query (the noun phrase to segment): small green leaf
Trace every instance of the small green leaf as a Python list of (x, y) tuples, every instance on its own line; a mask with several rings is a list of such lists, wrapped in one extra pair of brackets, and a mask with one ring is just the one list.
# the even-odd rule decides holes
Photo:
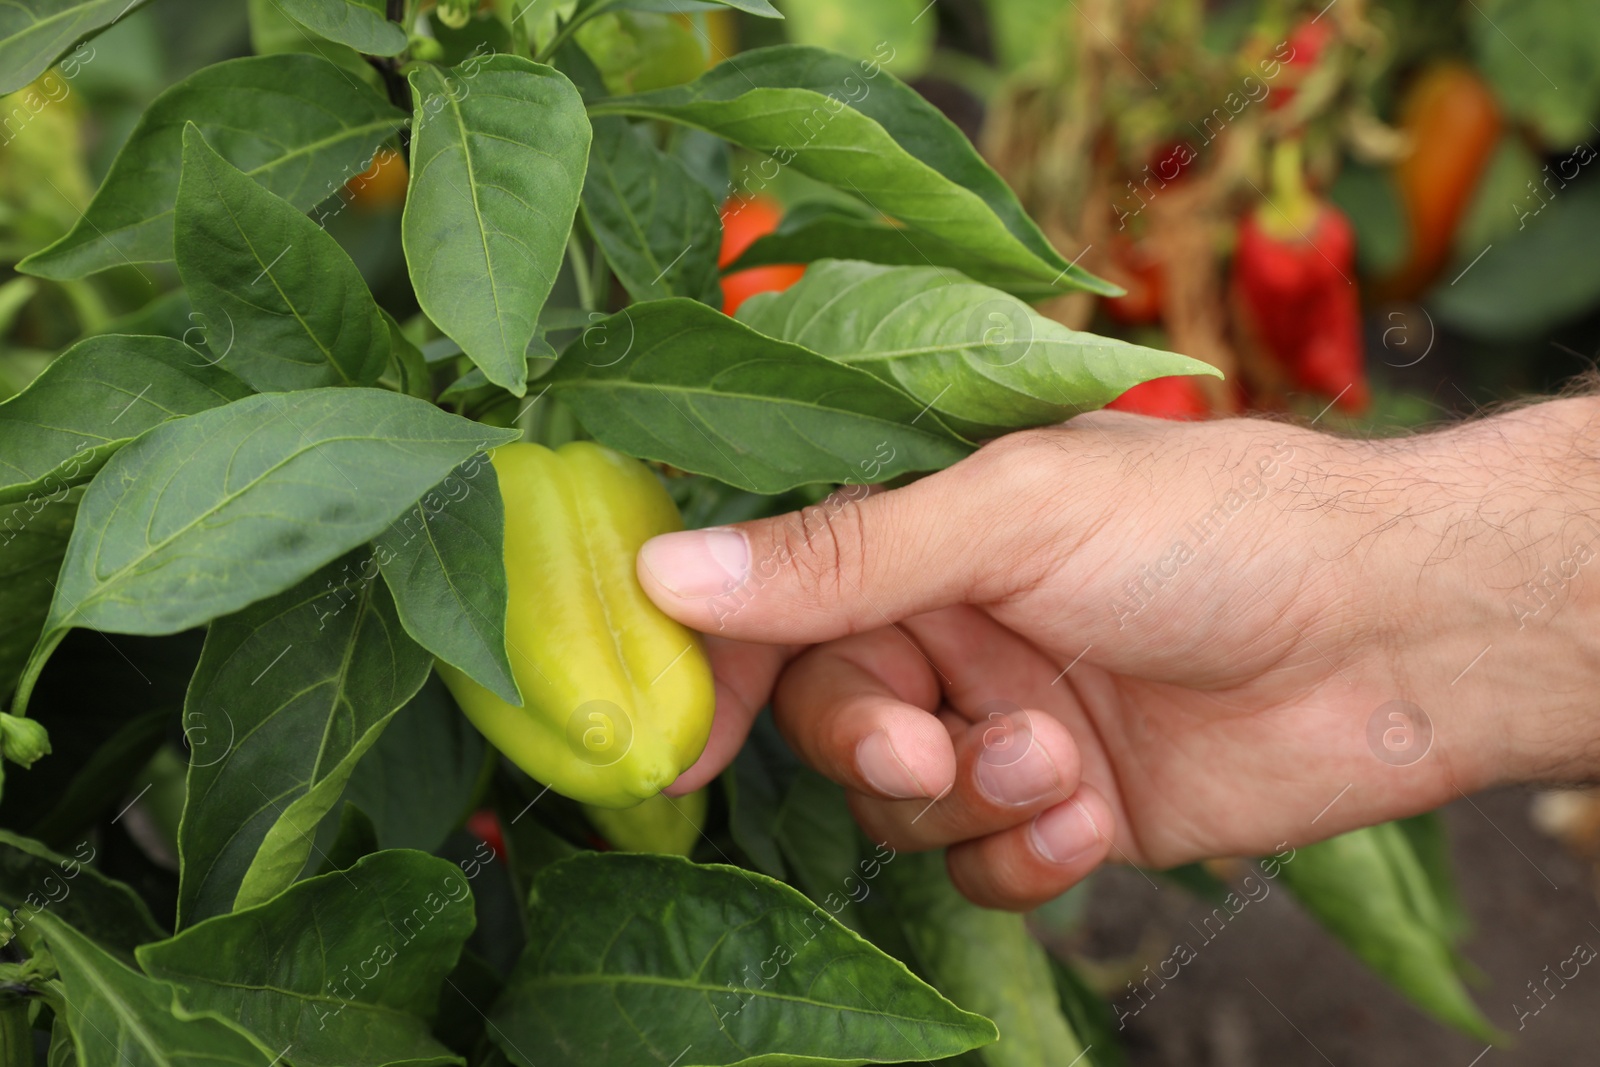
[(890, 267), (853, 261), (827, 260), (812, 265), (801, 280), (785, 292), (761, 294), (739, 308), (739, 319), (760, 331), (868, 371), (901, 388), (971, 436), (1057, 422), (1104, 405), (1132, 386), (1160, 376), (1221, 373), (1199, 360), (1070, 329), (1034, 311), (1019, 299), (940, 268)]
[(35, 500), (10, 508), (0, 507), (0, 701), (16, 683), (47, 618), (57, 575), (66, 552), (77, 510), (76, 500)]
[(137, 960), (151, 976), (172, 984), (185, 1012), (234, 1019), (272, 1048), (289, 1047), (296, 1067), (406, 1067), (465, 1062), (431, 1037), (427, 1021), (434, 1012), (444, 982), (475, 923), (469, 880), (453, 863), (415, 851), (391, 850), (367, 856), (352, 867), (299, 882), (264, 903), (194, 925), (166, 941), (140, 946)]
[(380, 569), (393, 594), (404, 627), (423, 647), (517, 707), (522, 703), (507, 655), (505, 627), (508, 598), (504, 553), (504, 510), (497, 478), (485, 455), (479, 454), (461, 465), (374, 540), (374, 548)]
[(316, 826), (337, 802), (358, 760), (372, 746), (390, 719), (420, 688), (432, 667), (429, 657), (409, 639), (395, 615), (393, 602), (368, 551), (360, 550), (336, 561), (290, 590), (212, 623), (186, 701), (186, 720), (196, 718), (233, 740), (217, 757), (197, 755), (190, 762), (185, 810), (179, 833), (180, 877), (179, 926), (267, 900), (295, 880), (311, 852)]
[(636, 305), (589, 328), (569, 346), (544, 382), (597, 439), (619, 450), (710, 476), (752, 492), (774, 493), (807, 483), (882, 481), (905, 471), (938, 469), (958, 461), (971, 450), (921, 404), (871, 375), (759, 333), (700, 303), (675, 298)]
[(1472, 1001), (1458, 977), (1451, 947), (1441, 932), (1436, 907), (1418, 911), (1417, 891), (1426, 892), (1426, 879), (1399, 827), (1384, 823), (1297, 849), (1295, 855), (1280, 866), (1285, 883), (1303, 905), (1359, 958), (1424, 1011), (1482, 1041), (1498, 1041), (1500, 1036)]
[(65, 1017), (71, 1029), (79, 1067), (271, 1067), (273, 1057), (233, 1023), (213, 1016), (188, 1019), (175, 1014), (172, 987), (138, 973), (101, 949), (59, 917), (47, 912), (36, 918), (65, 986)]
[(68, 487), (88, 482), (115, 451), (145, 431), (169, 419), (213, 408), (250, 395), (249, 388), (180, 341), (165, 337), (104, 335), (82, 340), (50, 363), (25, 391), (0, 405), (0, 505), (35, 497), (63, 498)]
[(977, 1053), (987, 1067), (1033, 1067), (1038, 1064), (1075, 1062), (1085, 1049), (1062, 1012), (1048, 955), (1028, 931), (1022, 914), (981, 909), (963, 897), (949, 880), (943, 851), (900, 854), (882, 865), (880, 884), (926, 976), (961, 1005), (994, 1019), (1001, 1039)]
[[(813, 47), (783, 46), (746, 51), (685, 86), (594, 102), (593, 114), (626, 114), (667, 120), (700, 128), (833, 186), (908, 227), (912, 242), (923, 232), (986, 262), (986, 269), (1021, 282), (1116, 295), (1120, 290), (1062, 258), (1023, 210), (1016, 197), (955, 126), (922, 97), (871, 61), (858, 62)], [(761, 178), (746, 177), (741, 187), (747, 192), (760, 188)]]
[(86, 841), (74, 847), (72, 856), (55, 853), (37, 841), (0, 829), (0, 906), (9, 914), (15, 930), (21, 932), (46, 910), (129, 958), (138, 944), (165, 936), (142, 899), (127, 886), (104, 875), (89, 865), (96, 857), (96, 849)]
[(448, 472), (480, 449), (516, 436), (446, 414), (419, 400), (372, 389), (326, 389), (255, 396), (158, 427), (118, 453), (85, 494), (52, 611), (50, 629), (80, 626), (123, 633), (173, 633), (235, 610), (285, 588), (352, 547), (378, 534)]
[(0, 7), (0, 95), (12, 93), (34, 80), (78, 42), (99, 32), (142, 4), (143, 0), (12, 0)]
[(407, 117), (376, 92), (320, 56), (297, 53), (235, 59), (208, 66), (165, 91), (144, 111), (85, 213), (65, 236), (17, 265), (22, 272), (55, 279), (68, 279), (131, 263), (172, 260), (174, 213), (181, 170), (183, 128), (192, 121), (220, 156), (302, 211), (328, 199), (364, 168), (374, 149), (403, 125)]
[(877, 949), (835, 922), (793, 889), (766, 876), (727, 866), (700, 866), (675, 857), (612, 853), (581, 855), (546, 868), (537, 878), (530, 900), (529, 945), (491, 1016), (490, 1035), (518, 1067), (557, 1062), (577, 1067), (609, 1067), (614, 1064), (702, 1067), (761, 1063), (850, 1064), (935, 1060), (994, 1041), (995, 1030), (987, 1020), (960, 1010)]
[(590, 130), (577, 89), (555, 69), (510, 55), (474, 58), (450, 70), (423, 64), (409, 75), (416, 112), (411, 177), (401, 228), (408, 268), (421, 308), (496, 383), (522, 396), (526, 385), (526, 350), (561, 264), (578, 204), (589, 147)]
[(375, 383), (390, 361), (390, 331), (355, 264), (330, 235), (296, 208), (239, 171), (211, 149), (197, 127), (189, 123), (184, 130), (183, 173), (178, 193), (174, 241), (178, 269), (206, 334), (207, 347), (222, 366), (260, 391), (287, 391), (325, 386)]
[(597, 119), (582, 200), (585, 220), (620, 281), (636, 301), (682, 296), (720, 307), (721, 297), (717, 268), (722, 228), (714, 199), (677, 160), (661, 152), (625, 118)]
[(407, 35), (399, 25), (386, 19), (382, 0), (279, 0), (288, 15), (321, 36), (368, 54), (387, 56), (396, 55), (406, 49)]

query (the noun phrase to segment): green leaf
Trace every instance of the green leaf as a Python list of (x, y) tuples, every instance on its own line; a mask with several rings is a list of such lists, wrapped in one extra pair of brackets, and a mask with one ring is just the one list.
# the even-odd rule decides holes
[(78, 626), (120, 633), (170, 634), (238, 609), (290, 586), (317, 568), (382, 531), (443, 476), (478, 450), (516, 436), (451, 416), (417, 399), (370, 389), (325, 389), (255, 396), (157, 427), (115, 455), (84, 495), (47, 626), (47, 636)]
[(250, 390), (235, 377), (208, 364), (205, 358), (180, 341), (165, 337), (105, 335), (82, 340), (53, 361), (22, 393), (0, 405), (0, 505), (35, 497), (64, 497), (66, 488), (88, 482), (114, 452), (143, 432), (170, 419), (210, 409), (250, 395)]
[(219, 1015), (239, 1022), (272, 1048), (290, 1046), (296, 1067), (374, 1067), (465, 1062), (431, 1037), (428, 1024), (443, 985), (475, 923), (472, 893), (466, 876), (450, 862), (415, 851), (393, 850), (367, 856), (348, 870), (326, 874), (293, 885), (268, 902), (194, 925), (168, 940), (140, 947), (137, 956), (146, 972), (175, 986), (178, 1001), (188, 1013)]
[(1463, 251), (1462, 258), (1442, 273), (1442, 280), (1430, 293), (1427, 304), (1440, 324), (1488, 341), (1508, 341), (1537, 338), (1588, 313), (1600, 298), (1600, 257), (1594, 256), (1591, 236), (1600, 225), (1600, 184), (1592, 182), (1560, 191), (1547, 200), (1530, 191), (1504, 209), (1521, 217), (1521, 226), (1489, 247)]
[(915, 233), (883, 221), (839, 211), (809, 213), (802, 223), (787, 225), (795, 211), (791, 209), (778, 231), (758, 238), (723, 272), (729, 274), (760, 266), (810, 263), (826, 259), (845, 258), (889, 265), (950, 267), (983, 284), (993, 285), (1026, 300), (1045, 299), (1059, 292), (1049, 285), (1013, 277), (966, 253), (964, 249), (926, 233)]
[(178, 268), (206, 335), (207, 345), (221, 365), (260, 391), (287, 391), (325, 386), (375, 383), (388, 365), (391, 348), (389, 329), (356, 265), (325, 230), (296, 208), (246, 176), (211, 149), (197, 127), (189, 123), (184, 130), (183, 171), (177, 202), (174, 241)]
[(375, 87), (381, 88), (381, 79), (377, 71), (355, 50), (312, 33), (305, 25), (291, 18), (277, 0), (247, 0), (251, 51), (258, 55), (265, 55), (292, 52), (315, 54), (349, 72), (355, 77)]
[(181, 1018), (174, 1013), (172, 987), (133, 971), (54, 915), (46, 913), (37, 919), (65, 986), (66, 1019), (72, 1031), (79, 1067), (271, 1067), (271, 1056), (234, 1024), (214, 1017)]
[(1280, 866), (1285, 883), (1308, 910), (1366, 964), (1426, 1012), (1480, 1040), (1495, 1041), (1500, 1037), (1470, 998), (1457, 975), (1452, 950), (1440, 931), (1436, 916), (1418, 910), (1416, 890), (1427, 883), (1419, 867), (1411, 871), (1397, 858), (1410, 854), (1403, 831), (1391, 823), (1370, 827), (1297, 849), (1295, 855)]
[(331, 198), (346, 180), (364, 169), (374, 149), (404, 123), (407, 117), (367, 85), (353, 84), (351, 76), (318, 55), (282, 54), (231, 60), (206, 67), (161, 94), (143, 113), (83, 216), (64, 237), (17, 265), (22, 272), (55, 279), (68, 279), (131, 263), (172, 260), (174, 213), (181, 170), (183, 128), (191, 121), (223, 158), (301, 210)]
[(1492, 84), (1501, 105), (1540, 134), (1547, 148), (1565, 148), (1591, 136), (1590, 122), (1600, 108), (1600, 8), (1586, 0), (1483, 0), (1462, 13), (1482, 70)]
[(544, 382), (598, 440), (624, 452), (716, 478), (749, 491), (774, 494), (807, 482), (876, 482), (906, 471), (944, 468), (962, 458), (970, 449), (913, 399), (872, 376), (763, 335), (700, 303), (675, 298), (636, 305), (587, 329), (565, 352)]
[(9, 913), (15, 930), (22, 931), (45, 910), (76, 926), (86, 935), (130, 957), (136, 945), (165, 936), (142, 899), (123, 883), (110, 879), (88, 865), (95, 858), (96, 849), (85, 840), (74, 847), (72, 856), (57, 854), (36, 841), (0, 829), (0, 905)]
[(1086, 1053), (1082, 1067), (1127, 1067), (1127, 1060), (1117, 1040), (1117, 1027), (1110, 1007), (1102, 996), (1089, 987), (1073, 968), (1058, 959), (1052, 958), (1050, 962), (1062, 1011), (1073, 1031), (1084, 1045)]
[(1101, 406), (1142, 381), (1170, 375), (1221, 373), (1199, 360), (1070, 329), (1038, 313), (1013, 296), (937, 268), (895, 267), (836, 260), (813, 264), (799, 282), (785, 292), (761, 294), (740, 306), (739, 319), (757, 330), (868, 371), (898, 386), (970, 436), (1055, 422)]
[(636, 301), (682, 296), (720, 307), (721, 297), (717, 267), (722, 228), (715, 201), (679, 161), (661, 152), (625, 118), (598, 118), (582, 198), (584, 217), (617, 277)]
[(1022, 914), (981, 909), (961, 895), (948, 878), (943, 851), (900, 854), (881, 866), (881, 884), (924, 972), (935, 985), (957, 1002), (995, 1020), (1001, 1040), (980, 1050), (979, 1057), (990, 1067), (1032, 1067), (1039, 1064), (1072, 1062), (1085, 1051), (1061, 1009), (1049, 958), (1027, 929)]
[(190, 716), (224, 717), (233, 743), (210, 762), (191, 761), (180, 838), (179, 926), (262, 902), (288, 886), (300, 872), (312, 850), (315, 827), (339, 799), (359, 758), (370, 749), (392, 716), (419, 690), (432, 666), (429, 657), (406, 636), (370, 555), (363, 549), (329, 565), (295, 587), (212, 624), (185, 704)]
[(57, 574), (64, 558), (77, 511), (76, 500), (34, 499), (11, 509), (0, 508), (0, 589), (0, 699), (10, 692), (17, 681), (47, 618)]
[(504, 553), (504, 512), (497, 476), (481, 453), (454, 471), (374, 540), (375, 555), (384, 578), (393, 593), (398, 613), (408, 632), (423, 647), (517, 707), (523, 705), (507, 655), (505, 626), (508, 598)]
[(143, 0), (13, 0), (0, 7), (0, 95), (9, 94), (24, 87), (40, 75), (78, 42), (101, 31), (141, 4)]
[(416, 111), (410, 184), (401, 227), (408, 268), (421, 308), (497, 384), (521, 396), (526, 386), (526, 350), (561, 264), (582, 188), (591, 132), (576, 88), (555, 69), (511, 55), (496, 55), (447, 70), (424, 64), (409, 75)]
[(931, 1060), (960, 1053), (995, 1039), (989, 1021), (958, 1009), (895, 961), (826, 916), (795, 890), (762, 875), (727, 866), (699, 866), (674, 857), (614, 853), (581, 855), (544, 869), (533, 888), (527, 949), (491, 1015), (490, 1036), (519, 1067), (558, 1062), (576, 1067), (653, 1064), (686, 1067), (761, 1063), (850, 1064)]
[(359, 761), (343, 794), (347, 804), (353, 803), (369, 816), (376, 830), (379, 848), (410, 848), (435, 852), (464, 820), (477, 793), (485, 762), (487, 744), (458, 708), (440, 680), (434, 674), (386, 726), (378, 740)]
[(399, 24), (386, 20), (382, 0), (279, 0), (288, 15), (321, 36), (368, 54), (387, 56), (396, 55), (405, 50), (407, 43), (406, 33)]
[[(1118, 295), (1120, 290), (1072, 264), (1055, 251), (1000, 177), (982, 160), (965, 136), (924, 98), (873, 63), (855, 61), (815, 48), (787, 46), (748, 51), (712, 69), (691, 85), (596, 102), (593, 114), (630, 114), (673, 121), (703, 129), (838, 188), (910, 228), (912, 241), (923, 232), (986, 262), (986, 270), (1017, 282)], [(756, 192), (770, 177), (765, 163), (743, 182), (743, 192)]]
[(1468, 915), (1460, 900), (1453, 873), (1448, 836), (1442, 818), (1435, 811), (1396, 821), (1394, 825), (1401, 830), (1407, 849), (1401, 850), (1410, 854), (1419, 866), (1427, 886), (1416, 894), (1427, 896), (1431, 902), (1423, 907), (1430, 914), (1436, 917), (1436, 929), (1452, 945), (1468, 933), (1471, 923)]

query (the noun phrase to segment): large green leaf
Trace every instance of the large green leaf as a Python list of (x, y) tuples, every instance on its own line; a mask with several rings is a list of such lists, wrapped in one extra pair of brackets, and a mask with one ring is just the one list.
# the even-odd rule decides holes
[(1513, 115), (1537, 131), (1550, 149), (1565, 149), (1592, 136), (1591, 122), (1600, 108), (1600, 7), (1587, 0), (1480, 0), (1461, 12), (1482, 69), (1493, 85), (1500, 103)]
[(300, 23), (324, 37), (368, 54), (389, 56), (398, 54), (406, 48), (407, 37), (401, 26), (386, 19), (382, 0), (279, 0), (287, 14)]
[(813, 264), (799, 282), (785, 292), (762, 294), (741, 305), (738, 318), (758, 330), (870, 372), (895, 384), (963, 430), (978, 434), (1059, 422), (1084, 411), (1099, 408), (1134, 385), (1160, 376), (1220, 373), (1199, 360), (1070, 329), (1038, 313), (1017, 298), (937, 268), (893, 267), (838, 259)]
[(661, 152), (625, 118), (612, 117), (595, 120), (593, 142), (582, 198), (585, 219), (617, 277), (636, 301), (681, 295), (720, 307), (721, 300), (717, 263), (722, 231), (715, 201), (679, 161)]
[(389, 720), (421, 687), (431, 667), (430, 658), (407, 637), (369, 553), (363, 549), (334, 562), (293, 588), (213, 623), (186, 700), (186, 717), (202, 716), (220, 732), (224, 720), (233, 743), (218, 757), (191, 760), (179, 844), (180, 861), (179, 922), (181, 926), (268, 899), (296, 879), (312, 850), (316, 826), (338, 800), (359, 758), (371, 747)]
[(188, 124), (183, 135), (183, 172), (177, 201), (174, 241), (177, 266), (206, 335), (207, 348), (221, 365), (260, 391), (285, 391), (325, 386), (375, 383), (390, 362), (390, 331), (357, 266), (326, 231), (302, 212), (229, 164), (210, 148), (196, 126)]
[(452, 831), (461, 825), (477, 795), (485, 768), (486, 742), (457, 707), (443, 683), (434, 674), (386, 726), (375, 744), (361, 757), (344, 792), (345, 801), (356, 806), (371, 820), (379, 848), (413, 848), (430, 852), (438, 850)]
[(1420, 899), (1429, 893), (1427, 876), (1412, 851), (1403, 830), (1393, 824), (1380, 824), (1297, 849), (1294, 856), (1280, 865), (1284, 881), (1300, 902), (1359, 958), (1429, 1014), (1481, 1040), (1494, 1041), (1499, 1036), (1468, 995), (1457, 973), (1454, 955), (1445, 933), (1436, 899), (1419, 907)]
[(521, 396), (526, 386), (526, 351), (562, 261), (582, 187), (591, 133), (577, 89), (555, 69), (511, 55), (496, 55), (447, 70), (424, 64), (409, 75), (416, 110), (411, 178), (401, 227), (408, 268), (421, 308), (496, 383)]
[(1000, 1041), (982, 1048), (978, 1054), (989, 1067), (1029, 1067), (1076, 1062), (1085, 1050), (1062, 1011), (1048, 955), (1028, 931), (1022, 914), (981, 909), (962, 896), (948, 878), (943, 851), (900, 854), (882, 866), (880, 883), (924, 973), (934, 984), (962, 1006), (992, 1018), (1000, 1031)]
[(141, 974), (117, 960), (54, 914), (46, 913), (37, 918), (65, 988), (63, 999), (80, 1067), (271, 1067), (276, 1060), (234, 1024), (214, 1017), (182, 1018), (175, 1014), (172, 987)]
[(1467, 250), (1443, 275), (1428, 297), (1428, 305), (1439, 322), (1458, 331), (1497, 342), (1537, 338), (1590, 312), (1600, 298), (1600, 257), (1595, 257), (1591, 236), (1600, 225), (1600, 185), (1592, 182), (1559, 192), (1547, 202), (1526, 189), (1508, 210), (1527, 216), (1515, 231), (1485, 248)]
[(299, 882), (268, 902), (194, 925), (169, 940), (141, 947), (136, 955), (146, 972), (175, 986), (179, 1003), (187, 1012), (215, 1014), (236, 1020), (272, 1048), (289, 1046), (296, 1067), (375, 1067), (465, 1062), (432, 1038), (428, 1025), (444, 982), (474, 925), (473, 898), (467, 878), (453, 863), (415, 851), (393, 850), (365, 857), (351, 868)]
[(236, 59), (208, 66), (164, 92), (144, 111), (85, 213), (64, 237), (18, 264), (23, 272), (58, 279), (74, 278), (129, 263), (172, 260), (174, 212), (181, 170), (183, 128), (192, 121), (222, 157), (298, 208), (307, 209), (335, 194), (346, 180), (360, 172), (375, 147), (405, 123), (406, 116), (377, 93), (321, 57), (302, 53)]
[(421, 400), (372, 389), (337, 388), (255, 396), (155, 428), (114, 456), (84, 496), (44, 632), (18, 688), (19, 708), (49, 653), (69, 627), (84, 627), (120, 633), (170, 634), (218, 617), (286, 588), (342, 553), (380, 533), (420, 496), (474, 452), (517, 436), (449, 415)]
[(0, 95), (12, 93), (35, 79), (80, 40), (96, 33), (123, 17), (144, 0), (11, 0), (0, 7)]
[(673, 857), (613, 853), (580, 855), (541, 872), (531, 893), (529, 943), (491, 1017), (490, 1035), (513, 1062), (523, 1067), (558, 1062), (576, 1067), (653, 1064), (680, 1067), (744, 1064), (849, 1064), (934, 1060), (992, 1042), (996, 1032), (987, 1020), (960, 1010), (909, 973), (904, 966), (828, 918), (792, 888), (762, 875), (727, 866), (701, 866)]
[(208, 364), (205, 357), (176, 339), (150, 336), (101, 335), (79, 342), (56, 359), (20, 394), (0, 405), (0, 505), (36, 496), (60, 497), (67, 487), (88, 482), (115, 450), (146, 430), (174, 417), (196, 413), (248, 396), (251, 390), (231, 375)]
[(137, 945), (165, 936), (142, 899), (127, 886), (107, 877), (88, 865), (95, 857), (96, 849), (86, 841), (77, 845), (70, 856), (55, 853), (36, 841), (0, 829), (0, 905), (9, 915), (16, 931), (24, 930), (39, 914), (47, 910), (107, 946), (130, 955)]
[(77, 511), (77, 500), (36, 499), (10, 508), (0, 508), (0, 701), (8, 694), (17, 681), (46, 620), (56, 578), (65, 554)]
[[(955, 126), (922, 97), (877, 66), (810, 47), (786, 46), (752, 50), (717, 66), (690, 85), (596, 102), (594, 114), (633, 114), (699, 127), (836, 187), (910, 228), (910, 240), (925, 232), (985, 263), (987, 271), (1015, 282), (1115, 294), (1121, 291), (1065, 260), (1027, 216), (1014, 195)], [(765, 164), (744, 181), (744, 191), (755, 191), (771, 177)]]
[(868, 374), (759, 333), (700, 303), (675, 298), (636, 305), (589, 328), (570, 346), (544, 381), (600, 441), (630, 454), (660, 461), (755, 492), (775, 493), (806, 483), (882, 481), (905, 471), (943, 468), (970, 451), (918, 402)]
[(453, 472), (376, 538), (374, 547), (380, 569), (394, 596), (399, 615), (407, 630), (423, 647), (514, 705), (523, 703), (509, 666), (505, 629), (508, 595), (504, 555), (504, 511), (497, 476), (483, 454), (478, 454)]

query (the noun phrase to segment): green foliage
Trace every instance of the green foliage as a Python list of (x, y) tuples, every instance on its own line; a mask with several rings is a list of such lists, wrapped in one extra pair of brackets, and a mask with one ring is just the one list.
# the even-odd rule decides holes
[[(0, 1002), (0, 1049), (24, 1049), (49, 1027), (49, 1067), (292, 1067), (847, 1064), (943, 1060), (994, 1064), (1117, 1063), (1103, 1011), (1015, 916), (974, 908), (956, 893), (937, 854), (903, 856), (857, 831), (845, 792), (791, 755), (766, 715), (724, 778), (660, 824), (598, 820), (508, 766), (467, 723), (435, 670), (448, 663), (514, 704), (502, 496), (485, 451), (505, 442), (592, 439), (658, 464), (691, 525), (726, 523), (814, 504), (836, 486), (886, 483), (961, 462), (977, 436), (1059, 421), (1153, 377), (1211, 371), (1184, 357), (1068, 330), (1025, 302), (1112, 288), (1057, 250), (963, 133), (893, 73), (915, 74), (930, 53), (939, 14), (917, 4), (791, 4), (787, 29), (768, 0), (581, 0), (571, 3), (224, 0), (141, 11), (127, 0), (20, 0), (0, 6), (0, 91), (18, 90), (51, 67), (101, 86), (3, 143), (5, 263), (30, 276), (0, 286), (0, 402), (0, 682), (8, 773), (0, 811), (0, 902), (10, 913), (7, 971), (44, 1011)], [(1434, 1013), (1477, 1033), (1482, 1025), (1448, 970), (1461, 926), (1436, 826), (1420, 821), (1319, 846), (1285, 867), (1298, 893), (1369, 961)], [(809, 198), (732, 266), (808, 263), (802, 282), (721, 313), (722, 214), (793, 181)], [(706, 70), (710, 28), (733, 19), (806, 44), (757, 49)], [(1021, 29), (1032, 15), (1001, 20), (1005, 64), (1045, 48)], [(1576, 189), (1539, 220), (1582, 217)], [(648, 848), (739, 862), (698, 865)]]
[[(617, 855), (575, 857), (546, 869), (533, 887), (528, 951), (518, 964), (492, 1017), (491, 1033), (512, 1063), (527, 1067), (558, 1057), (579, 1067), (678, 1060), (681, 1067), (715, 1067), (750, 1062), (750, 1049), (814, 1064), (921, 1061), (953, 1055), (995, 1039), (991, 1023), (957, 1008), (891, 958), (841, 926), (784, 883), (739, 868), (693, 864), (673, 857)], [(630, 961), (649, 960), (648, 973), (638, 974)], [(656, 918), (671, 909), (674, 921), (664, 928)], [(651, 1019), (648, 1033), (630, 1020)]]

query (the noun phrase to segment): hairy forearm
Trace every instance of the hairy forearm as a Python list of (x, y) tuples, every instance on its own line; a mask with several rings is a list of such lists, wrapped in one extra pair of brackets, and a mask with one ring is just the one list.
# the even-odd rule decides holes
[(1377, 462), (1355, 478), (1367, 486), (1369, 528), (1351, 549), (1357, 556), (1377, 545), (1375, 616), (1386, 629), (1384, 645), (1393, 650), (1395, 672), (1434, 719), (1441, 755), (1464, 790), (1500, 782), (1600, 779), (1600, 397), (1577, 397), (1538, 404), (1434, 434), (1369, 446)]

